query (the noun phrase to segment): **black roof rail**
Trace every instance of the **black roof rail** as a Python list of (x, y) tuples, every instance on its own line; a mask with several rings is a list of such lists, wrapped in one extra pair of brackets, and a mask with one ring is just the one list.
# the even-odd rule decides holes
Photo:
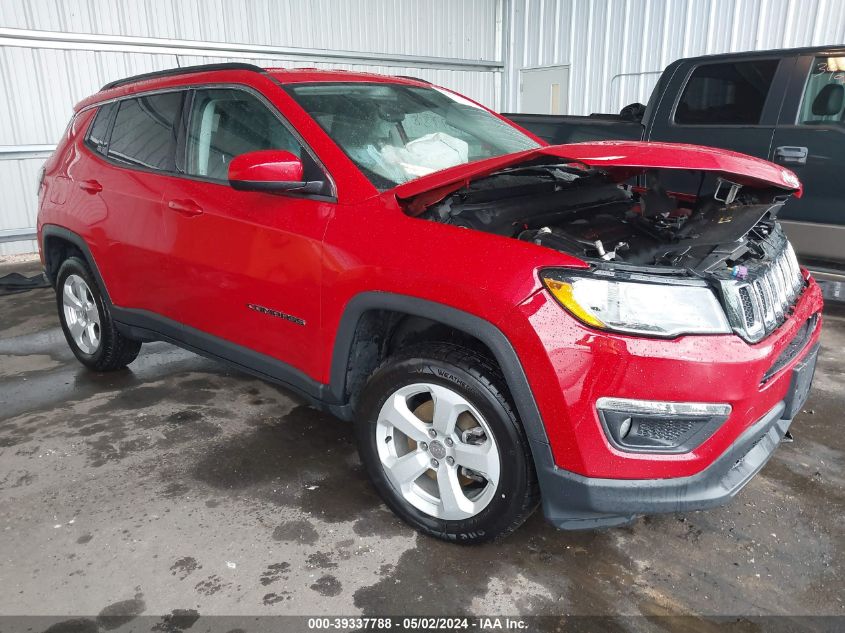
[(427, 84), (433, 83), (429, 81), (421, 78), (407, 75), (394, 75), (394, 77), (398, 78), (411, 80), (416, 81)]
[(135, 75), (107, 83), (101, 88), (101, 91), (110, 89), (119, 86), (155, 78), (173, 76), (203, 72), (221, 70), (246, 70), (256, 72), (265, 73), (264, 69), (253, 64), (234, 62), (222, 63), (198, 65), (174, 68), (158, 71)]

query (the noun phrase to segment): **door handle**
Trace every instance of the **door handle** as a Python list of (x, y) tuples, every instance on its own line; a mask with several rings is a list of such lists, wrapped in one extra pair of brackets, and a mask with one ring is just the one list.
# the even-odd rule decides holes
[(790, 146), (778, 146), (775, 151), (775, 157), (782, 163), (805, 164), (808, 156), (808, 147)]
[(192, 200), (170, 200), (168, 203), (168, 208), (174, 210), (187, 216), (195, 216), (203, 213), (203, 209), (196, 203)]
[(90, 194), (95, 194), (101, 192), (103, 189), (102, 185), (96, 180), (85, 180), (78, 183), (80, 188)]

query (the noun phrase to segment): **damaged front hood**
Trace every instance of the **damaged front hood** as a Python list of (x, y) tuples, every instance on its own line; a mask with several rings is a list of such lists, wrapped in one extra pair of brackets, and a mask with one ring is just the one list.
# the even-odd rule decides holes
[(691, 170), (709, 172), (735, 183), (756, 187), (777, 187), (800, 198), (802, 192), (801, 183), (792, 171), (767, 161), (732, 151), (680, 143), (619, 141), (603, 141), (540, 147), (536, 149), (506, 155), (460, 165), (436, 172), (395, 187), (392, 191), (398, 200), (404, 204), (411, 215), (415, 215), (472, 181), (503, 169), (546, 157), (581, 163), (604, 172), (617, 182), (622, 182), (651, 169)]

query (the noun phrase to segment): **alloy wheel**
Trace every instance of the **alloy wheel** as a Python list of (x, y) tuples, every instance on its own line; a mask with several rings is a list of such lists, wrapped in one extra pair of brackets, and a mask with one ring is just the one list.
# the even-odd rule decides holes
[(456, 391), (434, 383), (417, 383), (402, 387), (389, 396), (380, 410), (376, 427), (376, 439), (380, 461), (387, 477), (407, 502), (428, 515), (446, 520), (462, 520), (475, 516), (490, 504), (498, 487), (501, 465), (498, 447), (488, 424), (474, 406)]
[(100, 346), (101, 326), (99, 310), (91, 290), (83, 278), (75, 274), (71, 274), (65, 279), (62, 290), (62, 303), (65, 321), (67, 327), (76, 346), (85, 354), (94, 354)]

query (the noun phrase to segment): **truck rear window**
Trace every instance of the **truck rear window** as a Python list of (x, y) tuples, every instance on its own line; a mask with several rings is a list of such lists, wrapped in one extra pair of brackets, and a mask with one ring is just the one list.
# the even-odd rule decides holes
[(695, 69), (687, 83), (675, 112), (674, 120), (676, 124), (706, 125), (758, 124), (779, 60), (755, 60), (746, 62), (734, 62), (702, 65)]

